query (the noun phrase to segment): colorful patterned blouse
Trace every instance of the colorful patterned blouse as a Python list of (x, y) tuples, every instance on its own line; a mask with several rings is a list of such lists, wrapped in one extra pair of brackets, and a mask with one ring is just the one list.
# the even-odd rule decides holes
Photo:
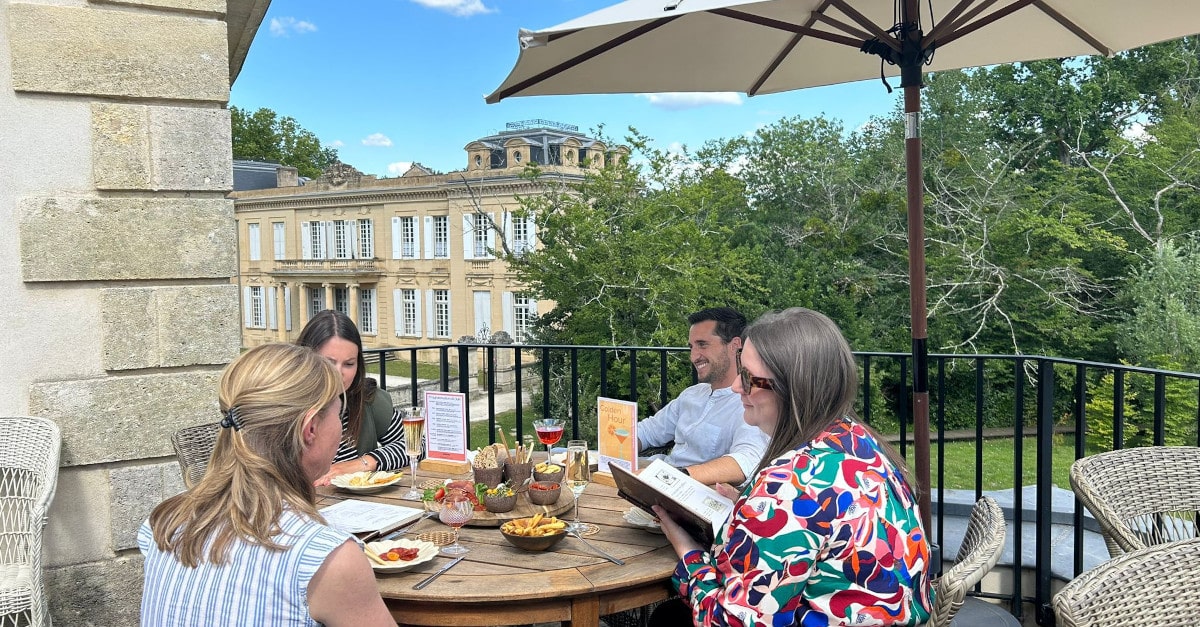
[(884, 455), (874, 437), (848, 417), (805, 446), (777, 460), (762, 470), (736, 504), (731, 520), (716, 538), (712, 554), (693, 552), (678, 564), (674, 581), (683, 597), (690, 601), (696, 626), (738, 626), (913, 625), (926, 621), (934, 604), (929, 571), (929, 550), (912, 490)]

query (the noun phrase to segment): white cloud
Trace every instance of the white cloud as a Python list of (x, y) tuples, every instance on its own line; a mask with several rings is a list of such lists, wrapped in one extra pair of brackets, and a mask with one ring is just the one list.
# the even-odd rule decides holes
[(669, 110), (681, 110), (695, 108), (710, 105), (741, 105), (743, 101), (741, 96), (734, 92), (677, 92), (672, 93), (643, 94), (642, 97), (648, 99), (653, 106)]
[(390, 147), (393, 145), (392, 140), (382, 133), (374, 133), (361, 140), (361, 143), (366, 146)]
[(305, 34), (310, 32), (314, 32), (318, 29), (313, 23), (291, 17), (271, 18), (269, 25), (269, 31), (271, 35), (276, 37), (287, 36), (294, 34)]
[(344, 146), (345, 145), (343, 141), (339, 139), (338, 140), (334, 140), (330, 143), (327, 145), (330, 147), (336, 148), (340, 148)]
[(1149, 142), (1154, 142), (1158, 139), (1150, 134), (1142, 122), (1135, 121), (1122, 130), (1122, 136), (1137, 146), (1140, 147)]
[(456, 16), (465, 17), (478, 14), (483, 14), (495, 12), (495, 9), (487, 7), (483, 4), (481, 0), (412, 0), (413, 2), (429, 8), (446, 12)]
[(402, 161), (388, 164), (386, 168), (389, 174), (396, 176), (399, 176), (405, 173), (413, 164), (413, 162), (406, 162)]

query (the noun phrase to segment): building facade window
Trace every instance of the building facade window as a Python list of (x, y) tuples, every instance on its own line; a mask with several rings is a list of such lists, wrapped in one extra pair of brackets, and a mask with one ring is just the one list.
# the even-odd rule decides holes
[(416, 297), (418, 293), (416, 289), (401, 289), (402, 325), (400, 331), (402, 335), (413, 336), (419, 336), (421, 332), (418, 321), (419, 304)]
[(325, 301), (324, 290), (320, 288), (309, 288), (309, 314), (308, 316), (310, 319), (322, 311), (327, 308)]
[(247, 288), (248, 295), (247, 314), (247, 319), (246, 324), (247, 328), (257, 328), (261, 329), (266, 328), (266, 314), (264, 290), (263, 286), (251, 286)]
[(537, 315), (537, 305), (536, 300), (522, 295), (516, 295), (514, 298), (514, 310), (513, 314), (514, 328), (514, 341), (518, 343), (527, 343), (530, 338), (533, 322)]
[(282, 222), (272, 222), (273, 239), (274, 249), (274, 260), (280, 260), (286, 259), (286, 225)]
[(513, 218), (512, 243), (512, 249), (514, 254), (519, 255), (532, 251), (533, 247), (532, 232), (532, 219), (519, 217)]
[(434, 258), (443, 259), (448, 259), (450, 255), (449, 220), (449, 216), (433, 216), (433, 236)]
[(408, 259), (414, 259), (418, 256), (417, 241), (417, 221), (416, 217), (400, 217), (400, 224), (401, 248), (401, 258)]
[(490, 256), (488, 236), (489, 232), (489, 226), (485, 217), (477, 214), (472, 217), (472, 225), (473, 258), (485, 258)]
[(302, 259), (326, 259), (326, 227), (328, 223), (319, 221), (301, 222)]
[(338, 220), (334, 222), (334, 258), (339, 259), (348, 259), (352, 257), (352, 248), (354, 241), (354, 222), (347, 220)]
[(375, 257), (374, 248), (374, 237), (372, 219), (360, 219), (357, 221), (358, 243), (358, 257), (362, 259), (372, 259)]
[(360, 290), (359, 295), (359, 321), (358, 326), (361, 332), (365, 334), (378, 334), (376, 318), (376, 289), (372, 288), (365, 288)]
[(350, 292), (349, 288), (334, 288), (334, 308), (338, 311), (348, 316), (350, 315)]
[(261, 226), (257, 223), (248, 223), (248, 248), (250, 261), (257, 261), (261, 260)]
[(450, 294), (449, 290), (434, 290), (434, 337), (450, 337), (451, 331), (450, 306)]

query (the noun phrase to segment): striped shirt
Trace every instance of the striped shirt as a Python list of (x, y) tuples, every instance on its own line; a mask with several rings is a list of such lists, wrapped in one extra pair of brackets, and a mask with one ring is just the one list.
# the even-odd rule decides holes
[(333, 550), (352, 538), (349, 534), (336, 530), (285, 508), (279, 519), (280, 533), (274, 540), (291, 548), (284, 551), (275, 551), (237, 539), (231, 543), (225, 563), (219, 566), (206, 561), (191, 569), (175, 559), (174, 554), (161, 552), (154, 540), (148, 520), (141, 527), (138, 534), (139, 548), (145, 557), (143, 594), (141, 605), (141, 626), (146, 627), (170, 626), (176, 627), (222, 625), (253, 625), (257, 627), (314, 626), (319, 624), (308, 614), (308, 583)]
[[(394, 409), (386, 430), (378, 439), (378, 447), (365, 454), (376, 459), (377, 465), (376, 470), (385, 471), (393, 471), (409, 465), (409, 459), (405, 449), (405, 439), (402, 418), (398, 409)], [(334, 459), (334, 463), (353, 460), (359, 457), (357, 443), (349, 442), (346, 437), (343, 437)], [(348, 416), (343, 412), (342, 418), (343, 436), (345, 436), (348, 428)], [(371, 419), (365, 406), (363, 421)]]

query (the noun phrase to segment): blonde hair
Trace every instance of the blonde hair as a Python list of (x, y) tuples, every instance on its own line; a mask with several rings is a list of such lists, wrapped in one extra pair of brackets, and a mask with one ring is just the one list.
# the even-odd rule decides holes
[(309, 419), (317, 420), (342, 393), (342, 379), (332, 365), (310, 348), (287, 344), (268, 344), (253, 348), (236, 358), (223, 372), (219, 388), (220, 408), (223, 415), (234, 414), (235, 429), (229, 421), (220, 430), (205, 476), (193, 489), (162, 502), (150, 515), (150, 523), (157, 546), (191, 568), (206, 560), (220, 565), (235, 538), (275, 550), (287, 548), (271, 540), (279, 531), (278, 519), (285, 507), (323, 521), (315, 507), (316, 491), (301, 466), (302, 432)]

